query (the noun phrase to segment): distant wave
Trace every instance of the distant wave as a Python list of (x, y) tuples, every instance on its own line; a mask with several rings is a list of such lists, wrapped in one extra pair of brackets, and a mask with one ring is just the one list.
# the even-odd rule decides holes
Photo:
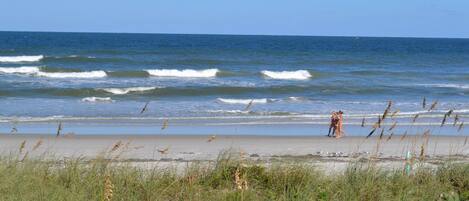
[(176, 77), (199, 78), (203, 78), (216, 77), (216, 76), (219, 71), (218, 69), (211, 69), (199, 70), (187, 69), (183, 70), (171, 69), (154, 69), (150, 70), (146, 70), (151, 76), (168, 77)]
[(269, 71), (265, 70), (260, 72), (262, 73), (262, 74), (270, 78), (274, 79), (278, 79), (297, 80), (305, 80), (311, 78), (312, 76), (309, 72), (305, 70), (291, 71)]
[(0, 62), (9, 63), (27, 62), (35, 62), (39, 61), (45, 57), (42, 55), (38, 55), (36, 56), (0, 56)]
[(466, 89), (469, 89), (469, 85), (467, 84), (420, 84), (420, 86), (430, 87), (447, 88)]
[(156, 89), (156, 87), (131, 87), (129, 88), (103, 88), (102, 90), (106, 91), (107, 92), (118, 95), (122, 95), (127, 94), (131, 92), (140, 92), (152, 90)]
[(35, 66), (29, 67), (26, 66), (22, 67), (0, 67), (0, 73), (15, 74), (34, 74), (39, 72), (40, 70), (40, 68), (38, 67), (33, 67)]
[(252, 102), (252, 103), (257, 104), (264, 104), (269, 102), (273, 102), (275, 100), (271, 99), (264, 98), (260, 99), (233, 99), (217, 98), (217, 101), (220, 102), (230, 104), (242, 104), (246, 105)]
[(13, 74), (24, 74), (38, 76), (42, 77), (57, 78), (99, 78), (106, 77), (107, 75), (105, 71), (98, 71), (76, 72), (46, 72), (42, 71), (41, 67), (32, 66), (30, 67), (24, 66), (26, 67), (0, 67), (0, 73)]
[(36, 73), (37, 76), (53, 78), (99, 78), (106, 77), (107, 75), (105, 71), (98, 71), (78, 72), (41, 72), (41, 71)]
[(109, 97), (86, 97), (81, 100), (81, 101), (86, 102), (113, 102), (113, 100)]

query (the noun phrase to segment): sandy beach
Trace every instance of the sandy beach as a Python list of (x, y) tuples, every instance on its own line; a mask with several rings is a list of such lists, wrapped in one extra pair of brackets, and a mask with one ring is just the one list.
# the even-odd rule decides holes
[(394, 164), (401, 167), (406, 152), (410, 151), (415, 157), (419, 157), (421, 150), (421, 145), (425, 144), (424, 155), (429, 163), (438, 163), (449, 159), (465, 162), (469, 162), (469, 145), (465, 136), (430, 136), (427, 144), (425, 139), (420, 136), (396, 136), (390, 139), (375, 137), (347, 137), (340, 139), (329, 138), (324, 136), (305, 137), (295, 136), (208, 136), (160, 135), (152, 136), (112, 135), (68, 135), (56, 137), (52, 135), (21, 135), (1, 134), (0, 139), (1, 154), (5, 156), (13, 153), (17, 153), (21, 144), (25, 142), (23, 153), (28, 152), (29, 157), (50, 157), (55, 159), (74, 158), (94, 159), (99, 156), (111, 158), (121, 162), (158, 162), (158, 164), (174, 164), (198, 161), (215, 161), (222, 152), (242, 153), (245, 158), (263, 163), (268, 163), (279, 160), (283, 161), (290, 160), (315, 164), (329, 168), (339, 166), (339, 168), (348, 163), (357, 159), (368, 159), (372, 158), (386, 166)]

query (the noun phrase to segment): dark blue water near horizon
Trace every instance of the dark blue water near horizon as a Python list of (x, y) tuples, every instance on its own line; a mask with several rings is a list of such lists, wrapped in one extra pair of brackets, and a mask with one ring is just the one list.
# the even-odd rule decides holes
[[(341, 109), (351, 118), (360, 119), (365, 116), (381, 113), (389, 100), (393, 100), (395, 109), (399, 109), (402, 116), (418, 114), (437, 115), (453, 108), (463, 119), (469, 112), (469, 39), (404, 38), (277, 36), (197, 35), (160, 34), (64, 33), (32, 32), (0, 32), (0, 118), (6, 120), (28, 118), (204, 118), (218, 117), (229, 119), (235, 117), (260, 118), (317, 118), (325, 120), (331, 111)], [(429, 101), (439, 100), (438, 110), (431, 113), (421, 107), (423, 96)], [(141, 107), (148, 101), (151, 109), (140, 115)], [(249, 109), (244, 110), (250, 102), (254, 103)]]

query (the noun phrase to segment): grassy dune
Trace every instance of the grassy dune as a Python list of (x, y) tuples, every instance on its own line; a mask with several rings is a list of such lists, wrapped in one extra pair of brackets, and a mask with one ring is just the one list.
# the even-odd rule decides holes
[(11, 157), (0, 159), (0, 200), (121, 200), (125, 201), (162, 200), (347, 200), (469, 200), (469, 164), (454, 164), (449, 162), (436, 168), (417, 168), (409, 175), (404, 174), (402, 169), (392, 170), (378, 169), (372, 162), (358, 163), (351, 163), (345, 172), (327, 174), (307, 165), (282, 163), (266, 165), (259, 165), (239, 158), (233, 158), (228, 155), (221, 155), (219, 159), (207, 166), (195, 163), (184, 168), (182, 172), (174, 168), (154, 169), (148, 170), (115, 163), (108, 160), (98, 159), (91, 161), (85, 161), (78, 159), (57, 161), (33, 160)]

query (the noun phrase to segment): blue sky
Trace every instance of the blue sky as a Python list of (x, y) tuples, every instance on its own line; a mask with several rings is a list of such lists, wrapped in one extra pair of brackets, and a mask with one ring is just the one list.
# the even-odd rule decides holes
[(0, 14), (0, 31), (55, 31), (78, 32), (121, 32), (154, 33), (234, 34), (292, 35), (349, 36), (385, 36), (408, 37), (448, 37), (469, 38), (469, 0), (317, 0), (234, 0), (230, 1), (216, 0), (170, 0), (164, 1), (154, 0), (57, 0), (0, 0), (2, 7)]

